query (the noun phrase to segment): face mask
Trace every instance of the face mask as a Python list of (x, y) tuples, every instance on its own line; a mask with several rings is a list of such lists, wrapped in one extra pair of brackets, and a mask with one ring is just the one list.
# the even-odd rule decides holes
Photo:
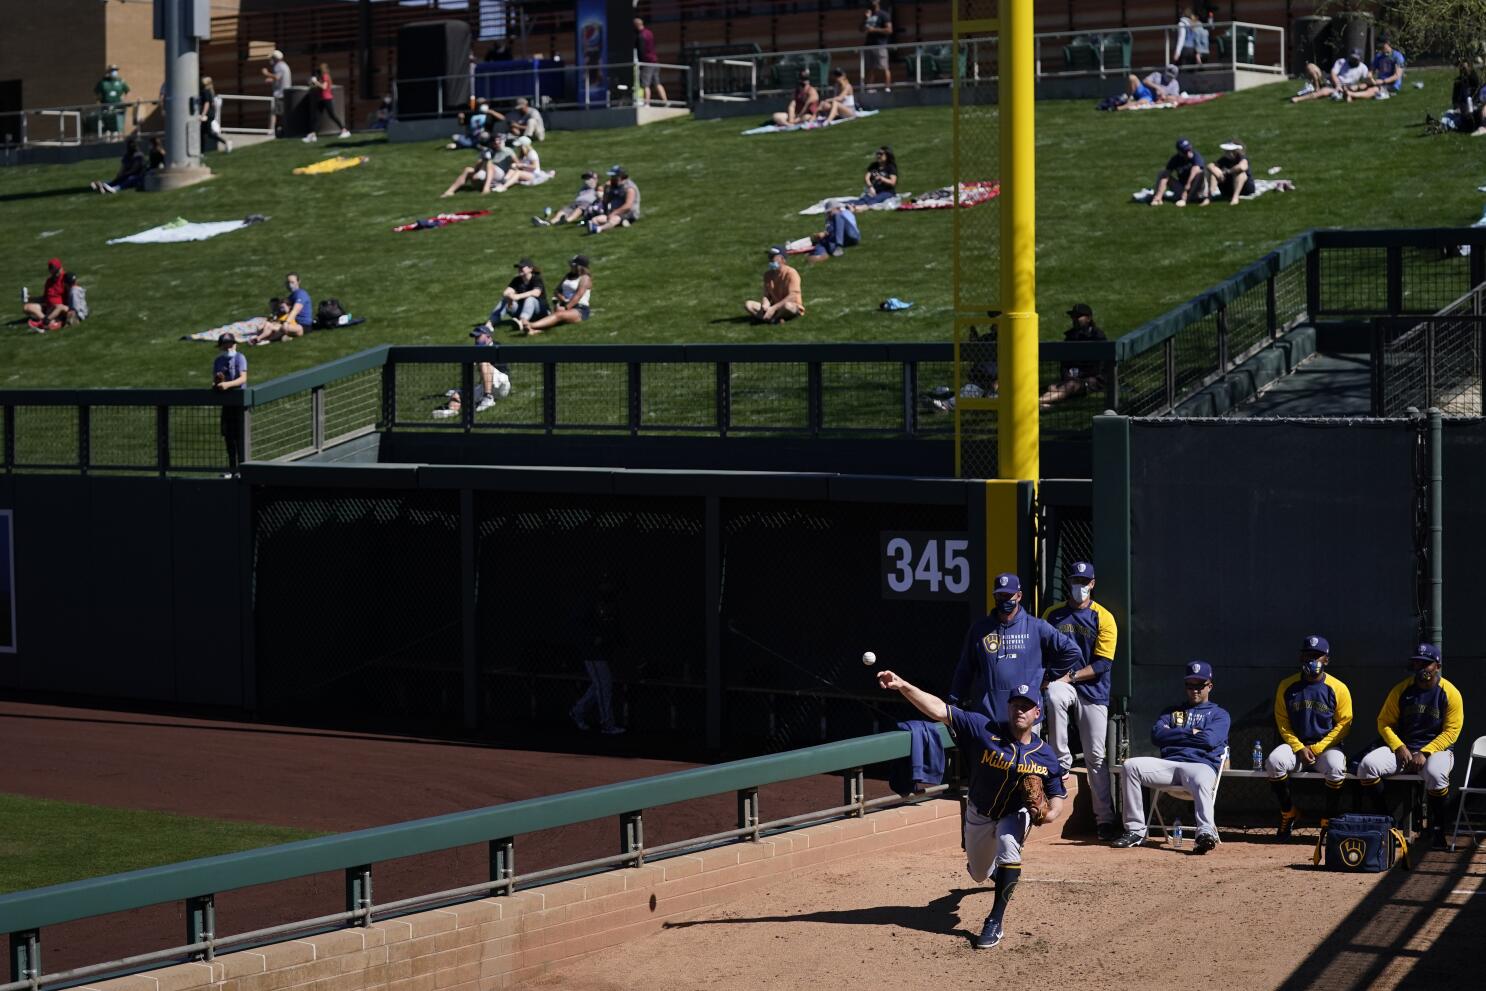
[(769, 262), (769, 268), (772, 270), (777, 270), (780, 268), (780, 264), (777, 260), (773, 260)]
[(1013, 613), (1017, 607), (1018, 603), (1014, 598), (997, 599), (997, 609), (1004, 615), (1009, 615)]
[(1075, 584), (1070, 587), (1070, 601), (1076, 605), (1082, 605), (1088, 602), (1091, 597), (1091, 592), (1088, 586), (1084, 584)]
[(1323, 663), (1318, 659), (1312, 659), (1302, 663), (1302, 669), (1305, 674), (1315, 678), (1323, 672)]

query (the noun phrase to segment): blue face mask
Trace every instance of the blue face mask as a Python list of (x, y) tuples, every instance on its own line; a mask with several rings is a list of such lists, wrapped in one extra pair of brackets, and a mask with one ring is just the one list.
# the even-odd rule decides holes
[(781, 267), (778, 259), (769, 261), (769, 266), (770, 270), (777, 270)]
[(1308, 660), (1302, 663), (1302, 670), (1307, 676), (1315, 677), (1321, 674), (1323, 670), (1323, 664), (1318, 658)]
[(1017, 607), (1018, 603), (1014, 598), (997, 599), (997, 609), (1004, 615), (1009, 615), (1013, 613)]

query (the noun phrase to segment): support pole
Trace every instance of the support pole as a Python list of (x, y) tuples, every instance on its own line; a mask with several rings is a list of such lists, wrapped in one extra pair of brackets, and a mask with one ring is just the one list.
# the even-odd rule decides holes
[(164, 95), (166, 166), (146, 176), (145, 188), (152, 191), (175, 189), (211, 178), (212, 174), (201, 162), (198, 100), (200, 81), (197, 39), (210, 36), (210, 4), (205, 0), (155, 0), (154, 17), (154, 36), (165, 41), (165, 91)]
[(1428, 542), (1429, 622), (1428, 639), (1443, 651), (1443, 453), (1442, 448), (1443, 434), (1442, 413), (1440, 409), (1432, 407), (1427, 410), (1430, 473), (1428, 495)]
[(1039, 476), (1039, 422), (1038, 325), (1035, 271), (1035, 139), (1034, 116), (1035, 57), (1033, 0), (1004, 0), (1000, 5), (999, 143), (1001, 186), (1000, 241), (1001, 245), (1000, 298), (1002, 313), (997, 331), (1001, 405), (997, 431), (998, 473), (1000, 478), (1036, 481)]

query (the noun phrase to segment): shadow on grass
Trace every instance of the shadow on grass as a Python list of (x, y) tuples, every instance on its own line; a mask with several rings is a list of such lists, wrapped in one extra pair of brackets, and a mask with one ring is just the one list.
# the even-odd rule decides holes
[(757, 322), (752, 317), (746, 314), (740, 314), (733, 316), (713, 319), (707, 322), (714, 325), (721, 324), (749, 324)]
[(777, 922), (784, 923), (817, 922), (847, 925), (893, 926), (932, 934), (957, 935), (971, 943), (979, 933), (962, 927), (958, 905), (967, 894), (990, 893), (990, 888), (963, 888), (953, 890), (925, 905), (880, 905), (856, 909), (815, 911), (793, 915), (760, 916), (668, 922), (663, 927), (667, 929), (680, 929), (698, 926), (747, 924)]
[[(1418, 855), (1413, 869), (1396, 868), (1385, 874), (1371, 891), (1275, 991), (1362, 991), (1366, 989), (1429, 989), (1466, 985), (1462, 977), (1474, 963), (1482, 925), (1486, 920), (1486, 898), (1470, 896), (1486, 872), (1486, 858), (1475, 847), (1455, 852), (1435, 850)], [(1308, 865), (1297, 865), (1298, 870), (1318, 870)], [(1458, 886), (1473, 878), (1464, 890)]]
[(92, 192), (86, 187), (66, 187), (32, 192), (0, 194), (0, 203), (7, 202), (16, 202), (54, 198)]

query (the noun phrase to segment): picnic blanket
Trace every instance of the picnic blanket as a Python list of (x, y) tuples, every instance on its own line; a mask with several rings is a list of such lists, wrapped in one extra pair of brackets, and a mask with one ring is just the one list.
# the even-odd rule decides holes
[[(1248, 200), (1256, 199), (1269, 191), (1287, 192), (1296, 190), (1295, 184), (1289, 180), (1281, 180), (1259, 179), (1255, 178), (1255, 192), (1249, 196), (1242, 196), (1241, 199)], [(1147, 187), (1132, 194), (1132, 201), (1139, 203), (1149, 203), (1154, 194), (1154, 189)], [(1174, 201), (1177, 197), (1176, 191), (1168, 189), (1166, 195), (1167, 200)]]
[(740, 132), (745, 136), (804, 130), (813, 130), (828, 126), (834, 126), (862, 118), (874, 116), (881, 111), (858, 109), (853, 117), (837, 117), (828, 125), (822, 122), (815, 120), (788, 125), (777, 125), (769, 123)]
[[(799, 215), (817, 215), (826, 213), (832, 207), (854, 203), (861, 197), (859, 195), (830, 197), (799, 211)], [(882, 202), (863, 207), (868, 210), (896, 210), (903, 201), (903, 196), (894, 196)]]
[[(1000, 192), (999, 181), (991, 180), (987, 181), (963, 182), (959, 184), (959, 208), (974, 207), (998, 197)], [(903, 210), (947, 209), (955, 206), (953, 187), (947, 186), (912, 197), (900, 203), (896, 209)]]
[(440, 228), (451, 224), (486, 216), (490, 214), (491, 210), (477, 210), (475, 211), (453, 211), (445, 213), (440, 213), (432, 217), (419, 220), (411, 223), (399, 225), (391, 229), (395, 232), (403, 232), (427, 229)]
[(1164, 109), (1171, 109), (1209, 102), (1225, 95), (1220, 93), (1190, 95), (1183, 93), (1176, 102), (1159, 102), (1144, 104), (1127, 104), (1119, 108), (1121, 112), (1127, 112)]
[(165, 224), (129, 236), (107, 240), (108, 245), (125, 243), (138, 244), (150, 244), (201, 241), (234, 231), (269, 219), (259, 214), (252, 214), (240, 220), (205, 222), (190, 222), (180, 217)]
[(292, 170), (293, 175), (320, 175), (332, 173), (360, 166), (369, 160), (368, 156), (349, 157), (345, 156), (338, 156), (322, 160), (307, 166), (297, 167)]
[(183, 336), (181, 340), (209, 342), (216, 343), (222, 334), (230, 334), (240, 343), (244, 343), (259, 333), (267, 322), (267, 318), (263, 316), (255, 316), (196, 333)]

